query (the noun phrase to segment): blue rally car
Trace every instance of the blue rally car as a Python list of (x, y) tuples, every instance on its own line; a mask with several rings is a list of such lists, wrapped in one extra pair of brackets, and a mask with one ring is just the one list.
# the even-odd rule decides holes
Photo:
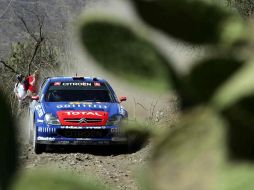
[(102, 79), (89, 77), (53, 77), (45, 80), (45, 81), (42, 85), (38, 96), (33, 97), (33, 101), (30, 106), (30, 141), (32, 141), (35, 153), (39, 154), (46, 150), (46, 145), (87, 145), (120, 144), (127, 144), (127, 138), (122, 134), (120, 132), (119, 128), (123, 120), (128, 119), (128, 112), (119, 104), (123, 101), (126, 101), (126, 97), (122, 97), (118, 100), (114, 91), (107, 81)]

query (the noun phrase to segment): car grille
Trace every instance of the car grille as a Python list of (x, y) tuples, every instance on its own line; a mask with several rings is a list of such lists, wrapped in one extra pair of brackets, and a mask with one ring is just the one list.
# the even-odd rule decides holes
[(72, 138), (100, 138), (107, 137), (111, 134), (110, 133), (109, 129), (58, 129), (57, 132), (57, 134), (63, 136), (61, 137)]
[(67, 119), (68, 118), (64, 119), (65, 122), (78, 124), (85, 123), (98, 123), (102, 122), (102, 119), (87, 118), (69, 118)]

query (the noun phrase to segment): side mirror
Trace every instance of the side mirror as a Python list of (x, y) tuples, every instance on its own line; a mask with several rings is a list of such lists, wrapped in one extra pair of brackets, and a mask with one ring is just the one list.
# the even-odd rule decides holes
[(39, 96), (38, 95), (36, 96), (32, 96), (31, 99), (34, 100), (38, 101), (39, 100)]
[(120, 99), (120, 102), (126, 101), (128, 99), (124, 96), (123, 96), (121, 97), (120, 97), (119, 101)]

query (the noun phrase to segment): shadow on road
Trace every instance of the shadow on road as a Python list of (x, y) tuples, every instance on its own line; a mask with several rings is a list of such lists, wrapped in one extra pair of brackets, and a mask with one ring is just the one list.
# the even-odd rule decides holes
[(138, 151), (146, 145), (147, 144), (135, 144), (134, 146), (120, 145), (97, 145), (75, 146), (67, 145), (69, 146), (48, 146), (46, 152), (49, 153), (68, 154), (66, 153), (83, 153), (96, 155), (103, 156), (118, 155), (125, 154), (129, 154), (134, 153)]

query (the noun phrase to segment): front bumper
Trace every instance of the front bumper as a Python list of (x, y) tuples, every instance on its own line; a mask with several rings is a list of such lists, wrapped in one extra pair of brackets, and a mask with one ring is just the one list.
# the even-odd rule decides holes
[(37, 139), (37, 143), (39, 144), (56, 145), (110, 145), (119, 144), (119, 145), (123, 144), (123, 145), (127, 143), (127, 138), (121, 137), (122, 138), (104, 139), (81, 139), (63, 138), (52, 138), (48, 139), (39, 137)]
[(52, 126), (48, 127), (38, 126), (40, 127), (36, 127), (36, 135), (37, 133), (36, 139), (36, 143), (40, 144), (59, 145), (101, 145), (122, 144), (126, 144), (127, 142), (127, 138), (120, 132), (120, 128), (117, 126), (96, 126), (92, 127), (62, 126)]

